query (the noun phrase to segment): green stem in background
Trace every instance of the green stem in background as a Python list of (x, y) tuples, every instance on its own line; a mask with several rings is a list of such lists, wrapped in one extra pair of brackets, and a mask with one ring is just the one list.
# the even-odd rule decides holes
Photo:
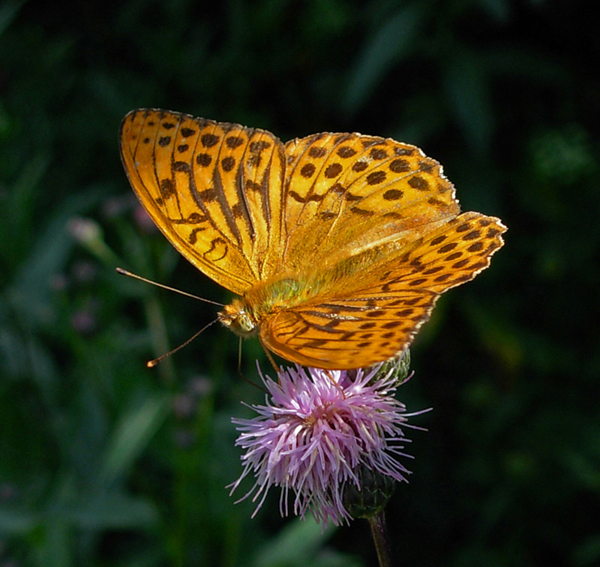
[(72, 237), (76, 240), (102, 263), (108, 266), (116, 266), (119, 262), (119, 258), (107, 244), (104, 239), (104, 232), (100, 224), (90, 218), (80, 217), (73, 217), (68, 224), (68, 230)]
[[(151, 332), (154, 353), (164, 354), (170, 350), (163, 310), (160, 303), (157, 298), (151, 295), (145, 302), (145, 310), (149, 328)], [(175, 383), (175, 370), (172, 361), (167, 358), (158, 365), (159, 372), (161, 377), (165, 383), (171, 385)]]

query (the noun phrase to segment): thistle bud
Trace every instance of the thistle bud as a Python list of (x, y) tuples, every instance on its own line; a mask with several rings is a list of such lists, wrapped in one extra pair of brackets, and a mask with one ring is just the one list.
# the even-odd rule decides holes
[(358, 485), (351, 483), (346, 484), (343, 495), (343, 505), (351, 516), (355, 518), (370, 518), (382, 512), (388, 501), (395, 491), (396, 480), (392, 477), (362, 465), (356, 471), (358, 479)]

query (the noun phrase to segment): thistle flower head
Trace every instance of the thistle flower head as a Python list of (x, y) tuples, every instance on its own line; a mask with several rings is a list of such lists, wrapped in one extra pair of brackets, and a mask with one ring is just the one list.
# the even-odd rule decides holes
[(361, 490), (362, 471), (369, 470), (376, 476), (386, 477), (384, 484), (389, 486), (389, 481), (406, 481), (407, 470), (396, 458), (405, 456), (403, 446), (407, 441), (401, 428), (406, 425), (405, 406), (393, 397), (399, 379), (392, 370), (381, 373), (379, 364), (371, 369), (354, 371), (331, 371), (295, 366), (279, 372), (278, 382), (260, 374), (268, 393), (265, 405), (251, 406), (259, 414), (252, 419), (233, 419), (241, 433), (236, 442), (244, 451), (242, 458), (244, 469), (239, 479), (231, 485), (232, 493), (247, 475), (254, 474), (255, 484), (241, 500), (253, 494), (252, 500), (258, 502), (254, 515), (258, 511), (271, 487), (281, 487), (280, 512), (287, 517), (289, 510), (289, 495), (293, 493), (293, 514), (303, 517), (309, 511), (323, 527), (330, 520), (336, 525), (353, 519), (343, 495), (346, 489)]

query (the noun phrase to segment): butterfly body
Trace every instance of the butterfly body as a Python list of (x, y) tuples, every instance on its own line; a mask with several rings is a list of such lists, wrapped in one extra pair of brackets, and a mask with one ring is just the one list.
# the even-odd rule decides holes
[(169, 240), (197, 268), (239, 296), (218, 314), (222, 323), (241, 336), (258, 335), (264, 347), (298, 364), (333, 369), (358, 368), (388, 359), (407, 348), (421, 324), (427, 320), (440, 293), (466, 282), (489, 265), (492, 254), (504, 244), (501, 235), (506, 229), (498, 219), (471, 212), (461, 213), (452, 184), (444, 177), (441, 166), (416, 147), (383, 138), (353, 134), (322, 133), (284, 143), (268, 132), (159, 110), (137, 110), (125, 117), (121, 131), (121, 151), (125, 168), (135, 192), (153, 220)]
[(236, 298), (218, 314), (219, 320), (228, 328), (242, 337), (248, 337), (257, 333), (261, 323), (267, 316), (274, 314), (281, 310), (302, 302), (312, 295), (310, 284), (295, 278), (286, 277), (258, 284), (252, 288), (242, 297)]
[(284, 310), (307, 304), (319, 298), (319, 291), (330, 289), (328, 280), (320, 274), (315, 272), (302, 275), (288, 275), (281, 277), (276, 277), (256, 285), (249, 290), (241, 297), (235, 299), (218, 314), (221, 322), (237, 334), (243, 337), (253, 336), (258, 331), (262, 321)]
[(310, 269), (310, 260), (303, 272), (290, 275), (276, 276), (264, 282), (260, 282), (251, 288), (241, 298), (236, 298), (218, 314), (220, 322), (237, 334), (245, 338), (257, 334), (262, 322), (282, 311), (312, 304), (318, 304), (329, 299), (336, 299), (331, 290), (339, 289), (339, 296), (342, 298), (351, 292), (350, 282), (354, 280), (363, 284), (372, 278), (371, 274), (376, 273), (375, 267), (383, 260), (393, 260), (395, 253), (405, 247), (389, 241), (385, 246), (374, 247), (332, 264)]

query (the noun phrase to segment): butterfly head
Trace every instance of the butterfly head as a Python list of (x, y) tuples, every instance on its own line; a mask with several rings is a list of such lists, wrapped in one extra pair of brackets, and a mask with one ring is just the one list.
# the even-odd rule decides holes
[(258, 330), (257, 322), (247, 310), (243, 302), (239, 299), (234, 299), (231, 304), (225, 306), (218, 314), (218, 319), (223, 325), (242, 337), (247, 337), (255, 334)]

